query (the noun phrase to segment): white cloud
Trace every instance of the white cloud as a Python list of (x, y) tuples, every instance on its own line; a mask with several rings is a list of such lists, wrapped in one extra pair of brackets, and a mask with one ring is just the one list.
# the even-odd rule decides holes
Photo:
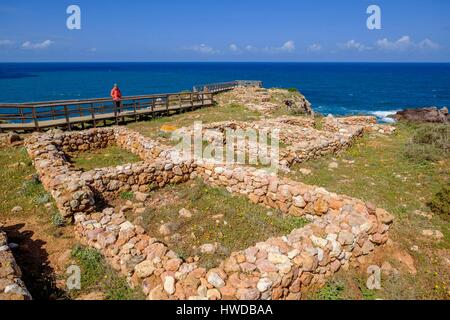
[(313, 52), (317, 52), (322, 50), (322, 46), (319, 44), (314, 43), (314, 44), (309, 45), (307, 49), (308, 51)]
[(339, 44), (338, 43), (339, 48), (343, 49), (344, 50), (351, 50), (362, 51), (371, 50), (372, 48), (358, 42), (354, 40), (350, 40), (345, 43)]
[(238, 52), (240, 51), (239, 47), (235, 44), (230, 44), (229, 49), (234, 52)]
[(14, 44), (14, 42), (10, 40), (0, 40), (0, 46), (9, 46)]
[(279, 47), (280, 51), (284, 51), (291, 52), (295, 51), (296, 47), (295, 46), (295, 42), (292, 40), (288, 40), (290, 41), (285, 42), (281, 48), (280, 49)]
[(427, 50), (425, 49), (438, 50), (440, 47), (440, 45), (427, 38), (419, 43), (418, 46), (421, 49)]
[(219, 52), (213, 48), (212, 47), (205, 44), (199, 44), (201, 45), (196, 45), (188, 47), (185, 47), (184, 50), (188, 50), (197, 52), (205, 54), (214, 54)]
[(48, 40), (46, 40), (40, 43), (33, 43), (29, 41), (27, 41), (22, 44), (22, 48), (25, 49), (35, 50), (36, 49), (45, 49), (54, 44), (54, 41)]
[(261, 51), (271, 53), (293, 52), (296, 50), (295, 42), (292, 40), (287, 40), (282, 46), (278, 47), (266, 47), (260, 50), (257, 48), (249, 46), (250, 47), (252, 51)]
[(397, 51), (416, 50), (414, 49), (423, 50), (436, 50), (440, 48), (440, 45), (427, 38), (418, 43), (416, 43), (412, 40), (410, 36), (403, 36), (395, 41), (391, 41), (387, 38), (381, 39), (376, 42), (376, 47), (381, 50), (390, 51)]
[(408, 36), (402, 36), (402, 37), (395, 41), (390, 41), (386, 38), (378, 40), (376, 43), (376, 47), (381, 50), (386, 50), (403, 51), (408, 49), (412, 47), (413, 46), (413, 42), (412, 42), (410, 37)]

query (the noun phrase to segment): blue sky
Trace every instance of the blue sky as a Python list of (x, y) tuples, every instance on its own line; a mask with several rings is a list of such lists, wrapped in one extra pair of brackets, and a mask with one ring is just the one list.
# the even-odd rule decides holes
[[(0, 0), (0, 61), (22, 61), (26, 62), (49, 61), (377, 61), (450, 61), (450, 0), (343, 0), (280, 0), (276, 1), (260, 0), (207, 0), (116, 0), (112, 1), (100, 0), (39, 0)], [(369, 30), (366, 26), (367, 15), (366, 10), (370, 4), (380, 5), (382, 15), (382, 30)], [(81, 7), (81, 30), (68, 30), (66, 26), (66, 9), (71, 3)]]

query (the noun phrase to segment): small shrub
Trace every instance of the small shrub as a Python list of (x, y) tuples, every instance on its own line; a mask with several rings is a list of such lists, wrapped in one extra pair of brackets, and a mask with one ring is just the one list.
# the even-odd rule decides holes
[(76, 259), (81, 268), (83, 273), (81, 279), (82, 288), (86, 288), (92, 285), (96, 284), (97, 280), (102, 277), (104, 267), (102, 257), (100, 253), (96, 250), (78, 245), (73, 248), (72, 253), (72, 257)]
[(132, 200), (134, 197), (134, 193), (130, 191), (126, 191), (128, 192), (123, 192), (120, 194), (120, 198), (123, 200)]
[(154, 182), (151, 182), (149, 185), (149, 190), (152, 191), (157, 189), (158, 188), (158, 184)]
[(345, 287), (344, 286), (343, 282), (339, 281), (330, 281), (323, 287), (317, 292), (315, 296), (316, 300), (341, 300), (343, 299), (342, 295)]
[(145, 298), (139, 289), (133, 290), (127, 284), (126, 279), (119, 276), (116, 273), (110, 266), (108, 266), (100, 252), (94, 249), (77, 245), (72, 249), (72, 257), (74, 258), (81, 269), (81, 287), (82, 291), (88, 291), (97, 290), (104, 292), (107, 300), (140, 300)]
[(424, 144), (431, 145), (445, 152), (450, 152), (450, 125), (425, 125), (418, 130), (413, 137), (413, 142), (419, 144)]
[(404, 147), (404, 154), (406, 158), (416, 163), (431, 162), (435, 162), (449, 156), (450, 150), (450, 126), (445, 124), (440, 125), (438, 124), (425, 124), (414, 127), (415, 131), (411, 139)]
[(288, 88), (287, 91), (291, 93), (297, 93), (300, 91), (296, 88)]
[(52, 224), (57, 227), (64, 227), (66, 223), (66, 222), (63, 216), (62, 216), (59, 212), (52, 215), (51, 220)]
[(32, 197), (37, 195), (42, 192), (40, 191), (42, 190), (41, 185), (39, 180), (31, 179), (32, 180), (25, 181), (22, 185), (19, 191), (22, 195), (29, 197)]
[(49, 194), (46, 194), (36, 197), (35, 202), (40, 205), (46, 204), (46, 203), (50, 202), (50, 196)]
[(440, 192), (435, 195), (428, 205), (432, 211), (434, 213), (440, 216), (445, 220), (450, 222), (450, 183), (445, 186), (444, 186)]
[(437, 162), (440, 158), (440, 152), (436, 148), (431, 145), (417, 144), (410, 142), (405, 145), (404, 152), (404, 156), (409, 160), (416, 163)]

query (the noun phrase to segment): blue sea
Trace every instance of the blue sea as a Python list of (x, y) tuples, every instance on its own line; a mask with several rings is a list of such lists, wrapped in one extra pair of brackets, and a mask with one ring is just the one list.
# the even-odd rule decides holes
[(415, 108), (427, 106), (450, 106), (450, 64), (402, 63), (0, 63), (0, 103), (75, 99), (107, 97), (113, 84), (118, 82), (124, 95), (138, 95), (177, 92), (191, 89), (195, 85), (235, 80), (262, 80), (265, 87), (298, 88), (311, 102), (315, 111), (325, 114), (345, 115), (354, 114), (373, 114), (382, 119), (388, 114), (404, 108)]

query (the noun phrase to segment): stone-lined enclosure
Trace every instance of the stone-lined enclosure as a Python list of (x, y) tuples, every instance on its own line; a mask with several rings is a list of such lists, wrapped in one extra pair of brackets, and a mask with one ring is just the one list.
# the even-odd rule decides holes
[[(298, 299), (308, 287), (323, 284), (325, 279), (360, 256), (370, 254), (374, 247), (387, 241), (389, 226), (392, 221), (391, 215), (382, 209), (355, 199), (330, 193), (323, 189), (283, 178), (251, 167), (231, 166), (204, 160), (185, 160), (179, 152), (174, 149), (165, 147), (132, 131), (122, 127), (115, 127), (77, 132), (36, 134), (26, 141), (26, 146), (46, 189), (53, 195), (62, 214), (68, 219), (74, 218), (76, 232), (81, 241), (100, 250), (115, 269), (126, 275), (133, 286), (141, 285), (149, 299)], [(161, 187), (169, 183), (179, 183), (199, 177), (209, 185), (225, 187), (231, 193), (246, 195), (252, 202), (278, 209), (287, 214), (306, 217), (312, 222), (304, 228), (294, 230), (288, 235), (273, 238), (242, 251), (232, 253), (219, 267), (209, 270), (198, 267), (192, 258), (182, 259), (165, 245), (125, 218), (126, 208), (109, 208), (108, 203), (122, 192), (129, 190), (147, 192), (150, 188)], [(94, 170), (86, 172), (74, 170), (69, 161), (71, 155), (80, 151), (101, 148), (113, 143), (140, 156), (144, 160), (138, 163)], [(100, 205), (107, 208), (100, 210)]]
[[(234, 153), (258, 155), (262, 158), (275, 159), (279, 162), (274, 164), (287, 171), (294, 164), (321, 157), (328, 154), (335, 154), (350, 147), (356, 139), (360, 137), (366, 132), (393, 133), (394, 126), (378, 125), (375, 117), (362, 116), (342, 118), (326, 117), (323, 122), (323, 129), (316, 129), (316, 121), (312, 118), (290, 117), (287, 116), (273, 119), (266, 119), (254, 122), (232, 121), (220, 122), (202, 125), (202, 139), (214, 145), (223, 146), (227, 141), (225, 132), (230, 129), (233, 133), (240, 129), (245, 135), (245, 130), (252, 130), (271, 134), (276, 128), (279, 133), (279, 140), (284, 146), (279, 148), (278, 152), (271, 150), (270, 146), (260, 142), (246, 140), (244, 146), (235, 141)], [(194, 126), (178, 129), (175, 133), (179, 136), (187, 135), (194, 136), (195, 132)]]

